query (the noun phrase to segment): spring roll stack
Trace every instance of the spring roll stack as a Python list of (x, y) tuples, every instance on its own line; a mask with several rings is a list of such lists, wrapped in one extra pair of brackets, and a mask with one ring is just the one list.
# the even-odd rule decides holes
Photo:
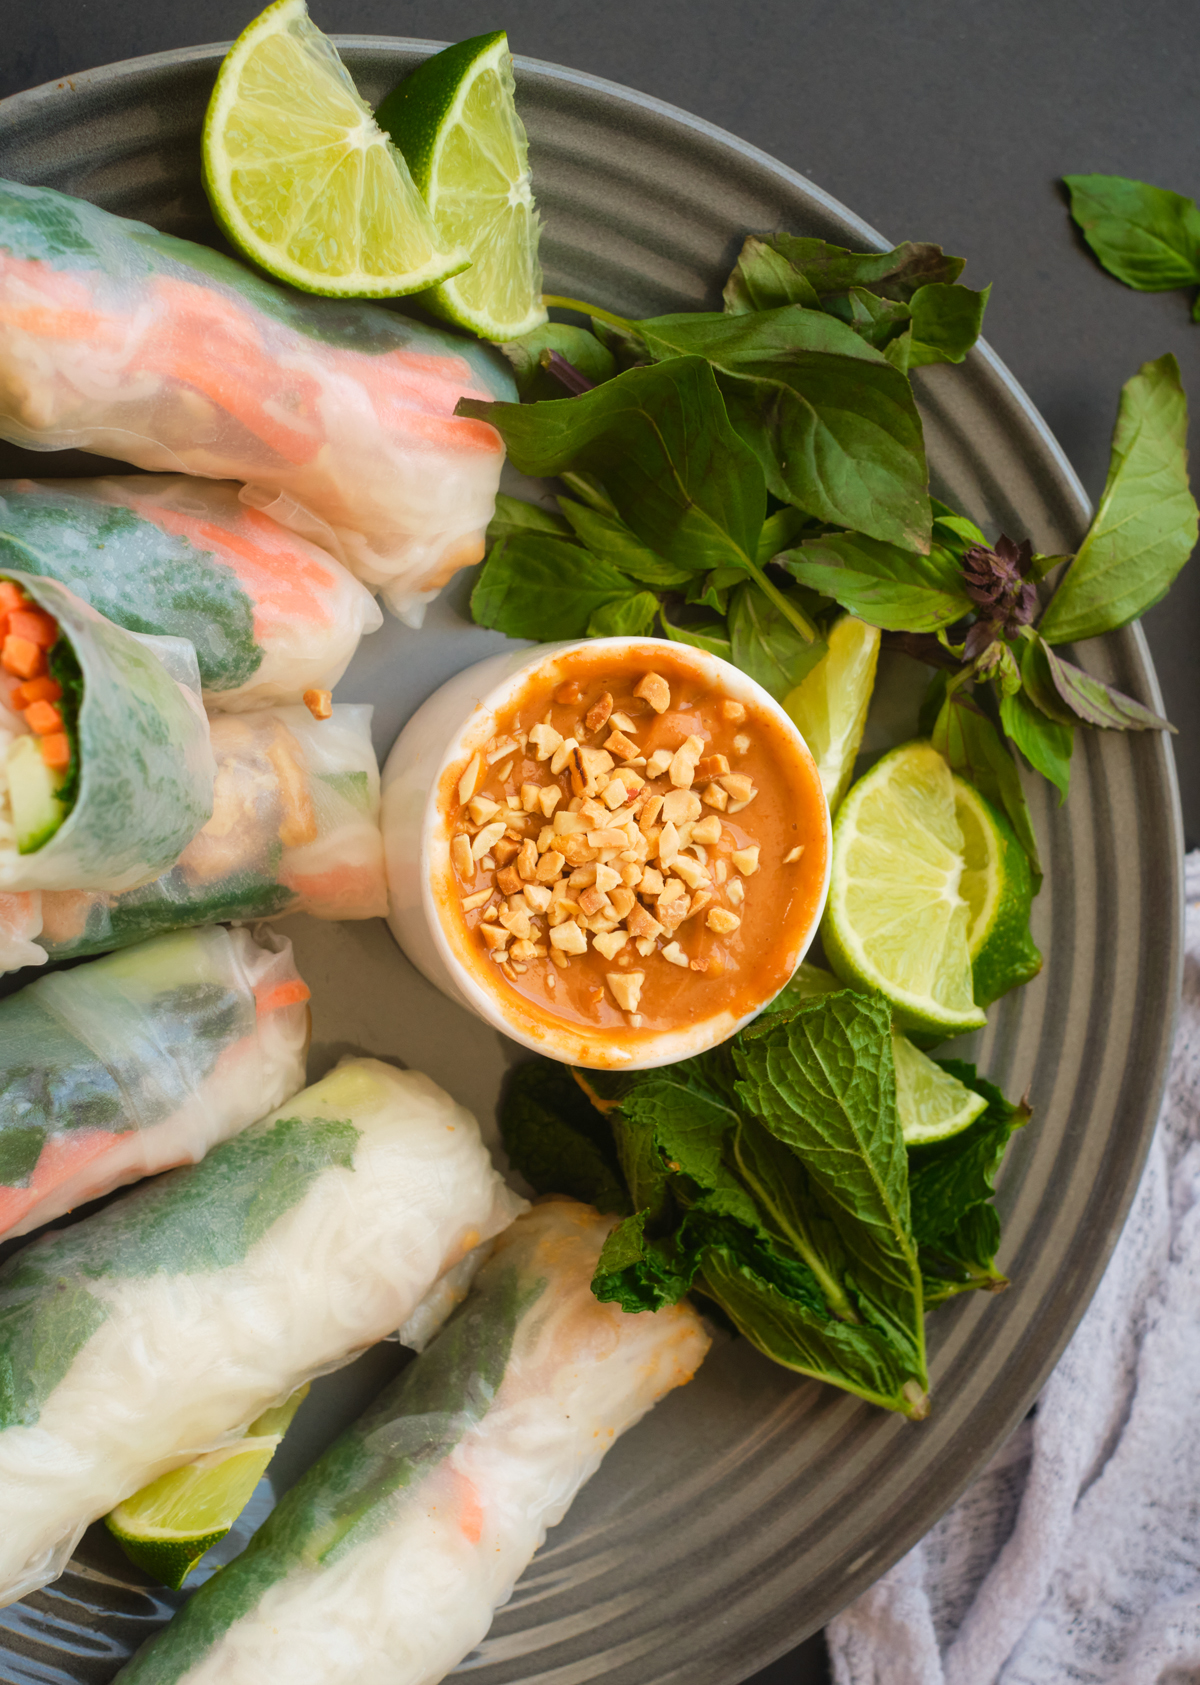
[(125, 1193), (99, 1213), (18, 1251), (0, 1272), (0, 1602), (10, 1602), (58, 1575), (87, 1524), (167, 1470), (234, 1439), (264, 1409), (402, 1325), (438, 1277), (509, 1222), (522, 1204), (498, 1179), (472, 1117), (427, 1078), (368, 1059), (352, 1060), (194, 1165)]
[(708, 1337), (688, 1304), (633, 1316), (593, 1298), (589, 1284), (611, 1220), (568, 1200), (540, 1204), (501, 1235), (464, 1305), (426, 1351), (285, 1497), (244, 1553), (207, 1584), (118, 1677), (126, 1685), (434, 1685), (477, 1644), (550, 1527), (559, 1520), (614, 1440), (673, 1388), (688, 1381), (708, 1350)]

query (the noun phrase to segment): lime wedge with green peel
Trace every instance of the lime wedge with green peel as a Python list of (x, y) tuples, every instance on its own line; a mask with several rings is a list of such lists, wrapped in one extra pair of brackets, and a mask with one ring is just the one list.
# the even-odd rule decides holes
[(955, 776), (956, 814), (963, 834), (965, 867), (959, 890), (969, 907), (968, 945), (972, 962), (974, 999), (983, 1007), (1013, 988), (1025, 984), (1038, 974), (1043, 962), (1030, 931), (1030, 912), (1034, 890), (1031, 866), (1006, 818), (969, 784)]
[(874, 684), (880, 643), (880, 630), (846, 614), (836, 621), (827, 635), (828, 651), (784, 701), (784, 708), (804, 737), (816, 762), (831, 814), (836, 812), (849, 787), (863, 735)]
[(496, 32), (461, 42), (426, 61), (381, 103), (376, 119), (400, 148), (446, 245), (460, 245), (470, 254), (471, 268), (425, 292), (420, 302), (440, 316), (487, 339), (502, 341), (518, 338), (548, 320), (541, 298), (542, 274), (538, 259), (539, 222), (530, 185), (527, 136), (516, 109), (512, 62), (504, 32)]
[(893, 1047), (896, 1087), (897, 1113), (906, 1146), (922, 1145), (946, 1139), (969, 1127), (987, 1108), (987, 1099), (969, 1088), (918, 1049), (903, 1035), (893, 1031)]
[(395, 297), (421, 290), (467, 267), (466, 250), (441, 236), (404, 162), (373, 119), (331, 43), (309, 20), (304, 0), (277, 0), (242, 33), (224, 59), (207, 111), (202, 146), (204, 183), (217, 220), (236, 249), (269, 273), (304, 291), (340, 297)]
[(282, 1405), (268, 1410), (252, 1424), (245, 1437), (229, 1446), (197, 1457), (191, 1462), (160, 1477), (123, 1502), (106, 1517), (106, 1524), (131, 1560), (169, 1588), (177, 1591), (208, 1550), (228, 1534), (254, 1493), (298, 1407), (309, 1390), (305, 1384)]
[(852, 787), (840, 808), (834, 828), (831, 880), (822, 934), (827, 960), (843, 981), (879, 991), (890, 1001), (899, 1027), (939, 1039), (981, 1028), (987, 1019), (974, 1000), (969, 945), (970, 911), (960, 889), (965, 868), (963, 835), (956, 813), (954, 783), (945, 759), (926, 741), (917, 741), (892, 751)]

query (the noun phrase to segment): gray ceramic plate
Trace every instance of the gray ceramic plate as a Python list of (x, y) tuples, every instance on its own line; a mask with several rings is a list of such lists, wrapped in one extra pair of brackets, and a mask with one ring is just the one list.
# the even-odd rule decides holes
[[(1180, 979), (1181, 843), (1172, 757), (1165, 737), (1082, 733), (1069, 804), (1056, 810), (1043, 783), (1029, 791), (1049, 870), (1034, 921), (1048, 964), (1035, 984), (1000, 1004), (975, 1054), (1010, 1094), (1030, 1090), (1038, 1118), (1012, 1145), (1000, 1195), (1010, 1291), (957, 1302), (930, 1321), (935, 1414), (916, 1426), (773, 1368), (741, 1342), (718, 1348), (697, 1379), (617, 1446), (524, 1578), (469, 1667), (476, 1682), (732, 1685), (800, 1640), (876, 1577), (932, 1524), (1025, 1413), (1093, 1291), (1126, 1214), (1157, 1113)], [(708, 124), (627, 90), (535, 61), (518, 60), (518, 82), (543, 220), (547, 287), (636, 316), (713, 304), (745, 231), (782, 228), (874, 249), (886, 243), (809, 182)], [(190, 238), (214, 238), (200, 183), (198, 132), (222, 49), (196, 48), (103, 68), (0, 103), (0, 175), (57, 187)], [(421, 1066), (489, 1120), (512, 1047), (443, 1001), (404, 963), (382, 925), (319, 926), (291, 920), (303, 969), (315, 987), (314, 1075), (352, 1046)], [(1044, 553), (1074, 549), (1088, 518), (1082, 490), (1045, 426), (995, 356), (981, 346), (962, 368), (923, 373), (920, 384), (937, 489), (990, 528), (1030, 536)], [(0, 1616), (0, 1673), (5, 1681), (104, 1681), (168, 1608), (95, 1530), (59, 1584)], [(415, 635), (393, 621), (366, 642), (338, 696), (374, 701), (381, 754), (411, 711), (446, 676), (501, 642), (466, 623), (461, 585)], [(285, 1486), (400, 1361), (392, 1346), (314, 1388), (273, 1474)], [(338, 42), (362, 91), (375, 104), (430, 44), (349, 37)], [(1155, 707), (1161, 704), (1143, 638), (1136, 628), (1079, 652), (1085, 665)], [(95, 472), (95, 458), (36, 459), (2, 452), (0, 472)]]

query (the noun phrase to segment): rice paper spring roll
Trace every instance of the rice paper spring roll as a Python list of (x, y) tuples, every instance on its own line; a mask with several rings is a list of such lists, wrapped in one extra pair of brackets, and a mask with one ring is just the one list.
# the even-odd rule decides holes
[(214, 767), (192, 646), (178, 639), (140, 637), (109, 622), (57, 581), (7, 569), (0, 573), (0, 799), (0, 892), (66, 888), (120, 890), (152, 878), (174, 862), (212, 813)]
[(370, 733), (370, 705), (334, 705), (330, 719), (316, 722), (303, 706), (211, 718), (212, 742), (217, 764), (212, 818), (192, 840), (171, 870), (151, 883), (118, 895), (79, 891), (45, 894), (40, 897), (38, 952), (58, 960), (113, 950), (157, 933), (212, 922), (252, 920), (303, 911), (324, 919), (348, 920), (381, 916), (387, 905), (379, 815), (379, 773)]
[(514, 398), (516, 389), (499, 353), (374, 304), (301, 296), (255, 275), (235, 260), (48, 189), (0, 182), (0, 434), (33, 449), (83, 448), (155, 469), (246, 482), (245, 499), (329, 549), (416, 625), (423, 605), (457, 569), (481, 559), (504, 453), (499, 434), (486, 423), (453, 415), (460, 397)]
[(211, 1579), (117, 1677), (122, 1685), (342, 1685), (435, 1685), (479, 1642), (539, 1545), (616, 1439), (671, 1389), (688, 1381), (708, 1350), (709, 1338), (687, 1302), (654, 1313), (630, 1314), (593, 1298), (589, 1283), (611, 1221), (576, 1203), (557, 1199), (537, 1206), (501, 1236), (465, 1303), (430, 1346), (286, 1495), (242, 1555)]
[(86, 1525), (165, 1472), (236, 1439), (262, 1411), (399, 1327), (439, 1276), (511, 1220), (523, 1203), (500, 1181), (472, 1116), (427, 1078), (371, 1059), (355, 1059), (191, 1165), (123, 1193), (101, 1211), (18, 1252), (0, 1270), (0, 1604), (13, 1601), (59, 1574)]
[(211, 1147), (256, 1120), (303, 1086), (309, 1027), (308, 987), (297, 973), (289, 941), (272, 934), (259, 943), (248, 932), (217, 927), (164, 936), (101, 960), (41, 978), (0, 1002), (0, 1238), (19, 1236), (112, 1189), (168, 1167), (200, 1160)]
[(344, 673), (362, 635), (379, 627), (383, 618), (372, 594), (326, 552), (241, 501), (237, 484), (173, 475), (141, 475), (89, 480), (0, 482), (0, 563), (59, 580), (114, 623), (136, 632), (186, 638), (196, 650), (205, 705), (228, 711), (300, 702), (308, 689), (332, 689)]

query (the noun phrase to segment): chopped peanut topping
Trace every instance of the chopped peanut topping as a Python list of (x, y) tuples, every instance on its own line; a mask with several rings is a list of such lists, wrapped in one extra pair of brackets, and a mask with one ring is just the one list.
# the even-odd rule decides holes
[(568, 919), (550, 932), (550, 944), (561, 952), (569, 954), (581, 954), (586, 952), (588, 944), (587, 936), (574, 919)]
[(619, 760), (628, 761), (637, 757), (639, 752), (636, 744), (619, 730), (612, 732), (606, 741), (605, 748)]
[(804, 845), (798, 845), (790, 850), (784, 857), (782, 863), (786, 865), (795, 863), (802, 857), (805, 851)]
[(639, 1004), (645, 976), (641, 971), (607, 973), (606, 980), (611, 991), (618, 1004), (625, 1011), (634, 1012)]
[(557, 880), (565, 862), (563, 854), (553, 849), (540, 856), (536, 870), (536, 878), (539, 883), (548, 883), (552, 884)]
[(610, 717), (613, 707), (613, 699), (610, 693), (606, 691), (588, 711), (584, 721), (587, 732), (592, 735), (601, 730)]
[(727, 699), (722, 703), (722, 713), (725, 720), (732, 723), (740, 723), (746, 719), (746, 710), (745, 705), (735, 700)]
[(730, 934), (739, 927), (741, 920), (738, 915), (727, 909), (716, 907), (708, 911), (705, 922), (708, 928), (721, 935)]
[(731, 860), (735, 868), (742, 876), (747, 877), (753, 875), (759, 868), (759, 848), (755, 846), (733, 852)]
[(473, 881), (475, 868), (470, 838), (462, 832), (453, 838), (451, 845), (451, 859), (454, 869), (460, 878)]
[(331, 693), (328, 689), (309, 688), (302, 694), (302, 701), (316, 720), (321, 721), (330, 718), (332, 713), (332, 698)]
[(677, 942), (672, 942), (662, 950), (662, 957), (670, 963), (683, 968), (688, 968), (690, 963), (687, 955)]
[(481, 765), (481, 758), (477, 753), (469, 763), (458, 784), (458, 793), (460, 802), (465, 804), (475, 792)]
[(656, 713), (662, 714), (670, 707), (671, 695), (669, 683), (660, 675), (652, 672), (645, 675), (635, 688), (633, 694), (648, 703)]
[(668, 774), (671, 784), (678, 788), (689, 789), (694, 779), (698, 762), (703, 751), (704, 743), (703, 739), (694, 735), (688, 737), (676, 752), (669, 765)]

